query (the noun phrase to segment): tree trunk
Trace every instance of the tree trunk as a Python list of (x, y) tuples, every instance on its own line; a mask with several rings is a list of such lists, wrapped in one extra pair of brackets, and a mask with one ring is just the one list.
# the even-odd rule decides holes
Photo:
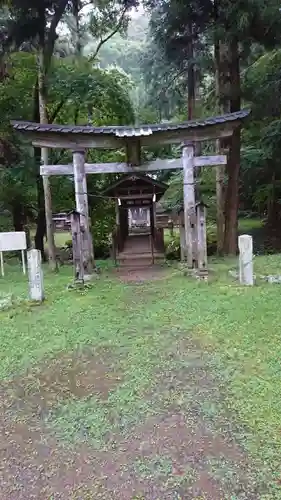
[(236, 129), (233, 135), (229, 152), (228, 171), (228, 180), (226, 192), (226, 198), (225, 215), (226, 213), (225, 222), (224, 247), (224, 253), (228, 255), (235, 255), (237, 252), (238, 217), (239, 195), (239, 182), (240, 160), (240, 129)]
[(269, 184), (271, 181), (272, 189), (268, 195), (267, 204), (267, 216), (265, 225), (264, 244), (264, 249), (267, 253), (271, 253), (280, 252), (281, 246), (280, 224), (281, 222), (281, 207), (279, 202), (280, 198), (280, 191), (278, 179), (276, 179), (276, 174), (273, 172), (269, 181)]
[[(79, 1), (74, 1), (73, 4), (73, 13), (75, 24), (74, 42), (75, 50), (75, 62), (77, 66), (78, 68), (81, 62), (82, 50), (81, 35), (80, 30), (79, 7)], [(77, 100), (74, 107), (74, 124), (77, 125), (78, 123), (79, 118), (80, 104), (79, 100)]]
[[(224, 253), (235, 255), (237, 252), (238, 215), (239, 199), (239, 183), (240, 161), (240, 151), (241, 141), (240, 137), (241, 133), (240, 128), (235, 130), (231, 140), (227, 170), (228, 170), (228, 180), (226, 192), (225, 219), (224, 246)], [(241, 106), (240, 66), (238, 41), (235, 39), (229, 43), (229, 57), (230, 79), (230, 112), (239, 111)]]
[(44, 250), (44, 239), (46, 232), (46, 226), (45, 211), (44, 209), (40, 209), (37, 216), (37, 228), (35, 236), (35, 245), (36, 249), (40, 250), (42, 256), (42, 260), (46, 263), (46, 256)]
[[(226, 44), (221, 42), (216, 38), (214, 46), (214, 54), (216, 73), (216, 94), (218, 109), (223, 113), (228, 113), (230, 108), (229, 97), (229, 78), (228, 55), (228, 48)], [(216, 204), (217, 212), (216, 216), (217, 220), (217, 251), (218, 255), (223, 255), (224, 251), (224, 239), (225, 217), (225, 188), (224, 184), (225, 172), (225, 165), (218, 165), (216, 168)], [(216, 140), (216, 148), (217, 154), (221, 154), (224, 145), (222, 140)]]
[[(225, 204), (224, 176), (225, 177), (225, 165), (218, 165), (216, 168), (216, 211), (217, 233), (217, 253), (219, 256), (223, 256), (224, 238), (225, 216), (224, 210)], [(216, 151), (219, 156), (221, 153), (220, 141), (218, 140), (216, 143)]]
[(12, 214), (14, 230), (17, 231), (24, 231), (23, 208), (22, 203), (18, 202), (20, 203), (14, 202), (12, 208)]
[[(61, 0), (58, 4), (53, 16), (49, 17), (49, 14), (44, 3), (39, 2), (38, 9), (38, 20), (41, 27), (39, 38), (38, 63), (38, 76), (35, 91), (35, 99), (34, 114), (36, 117), (35, 122), (48, 123), (47, 111), (46, 104), (47, 100), (46, 95), (46, 77), (49, 70), (52, 58), (54, 46), (57, 36), (56, 29), (65, 11), (67, 4), (67, 0)], [(44, 237), (46, 230), (45, 211), (48, 221), (47, 228), (50, 260), (51, 268), (56, 268), (56, 253), (54, 239), (50, 201), (50, 197), (46, 197), (48, 201), (44, 207), (44, 192), (50, 192), (49, 180), (43, 181), (39, 171), (37, 177), (37, 201), (38, 209), (37, 228), (35, 238), (35, 247), (41, 251), (43, 259), (45, 259), (44, 248)], [(35, 160), (39, 170), (41, 164), (37, 147), (34, 151)], [(42, 150), (41, 159), (45, 162), (48, 156), (48, 150)]]
[[(51, 195), (50, 182), (48, 177), (44, 175), (43, 184), (45, 207), (46, 228), (48, 245), (48, 253), (50, 269), (53, 271), (57, 270), (56, 250), (54, 236), (54, 232), (52, 216), (52, 208)], [(39, 48), (38, 63), (38, 85), (39, 105), (40, 123), (47, 124), (48, 122), (47, 110), (46, 95), (46, 70), (44, 60), (44, 51), (42, 47)], [(48, 163), (48, 148), (41, 148), (41, 158), (42, 164), (47, 165)]]
[[(223, 252), (224, 228), (224, 194), (223, 190), (224, 172), (224, 166), (218, 165), (216, 168), (216, 210), (217, 232), (217, 254), (222, 256)], [(221, 84), (220, 86), (221, 78), (221, 62), (220, 45), (219, 40), (215, 40), (214, 51), (215, 68), (216, 97), (218, 108), (220, 108)], [(221, 148), (220, 141), (219, 138), (216, 142), (216, 150), (217, 154), (220, 154)]]
[(190, 39), (188, 43), (188, 120), (192, 120), (195, 116), (195, 81), (194, 60), (193, 34), (192, 21), (189, 24), (189, 33)]
[[(44, 198), (43, 183), (42, 178), (40, 174), (41, 154), (40, 148), (34, 147), (34, 166), (37, 171), (36, 179), (37, 193), (37, 212), (36, 231), (34, 240), (35, 248), (41, 251), (42, 259), (44, 262), (46, 259), (44, 249), (44, 237), (46, 233)], [(33, 121), (36, 123), (40, 122), (39, 105), (38, 78), (34, 88), (34, 100)]]
[[(38, 209), (36, 225), (36, 231), (34, 241), (36, 249), (40, 250), (42, 257), (42, 259), (45, 263), (46, 259), (44, 248), (44, 238), (46, 234), (46, 223), (44, 203), (44, 195), (42, 178), (39, 172), (36, 179), (37, 191), (37, 207)], [(39, 158), (41, 158), (40, 151), (39, 149)]]

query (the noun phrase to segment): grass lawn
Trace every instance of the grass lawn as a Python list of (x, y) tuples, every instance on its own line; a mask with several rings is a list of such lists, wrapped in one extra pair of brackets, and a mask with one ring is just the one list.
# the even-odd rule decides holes
[(60, 232), (56, 232), (55, 235), (55, 243), (57, 247), (58, 248), (62, 248), (66, 246), (66, 242), (71, 240), (72, 238), (71, 233), (65, 232), (66, 231), (62, 231)]
[(254, 218), (256, 219), (248, 218), (242, 218), (244, 219), (239, 219), (238, 224), (238, 229), (241, 233), (242, 231), (245, 232), (250, 231), (254, 229), (259, 229), (263, 227), (263, 221), (262, 219)]
[[(56, 232), (55, 233), (55, 243), (57, 248), (62, 248), (66, 246), (66, 242), (72, 239), (71, 234), (72, 233), (65, 231), (58, 231)], [(34, 241), (35, 231), (35, 229), (32, 229), (31, 232), (31, 240)], [(47, 242), (46, 245), (47, 247)]]
[[(41, 306), (33, 306), (23, 302), (6, 311), (0, 312), (0, 374), (2, 381), (22, 374), (31, 366), (36, 375), (29, 378), (27, 394), (38, 391), (36, 377), (41, 369), (46, 371), (49, 366), (56, 367), (58, 356), (70, 356), (71, 363), (81, 361), (79, 376), (88, 365), (87, 351), (94, 353), (109, 366), (103, 377), (99, 394), (85, 391), (84, 398), (69, 391), (50, 403), (46, 416), (47, 424), (63, 442), (75, 443), (84, 439), (99, 451), (108, 445), (108, 436), (115, 432), (125, 435), (130, 432), (134, 425), (162, 412), (171, 402), (187, 414), (189, 406), (196, 401), (199, 406), (198, 412), (204, 414), (210, 428), (226, 421), (231, 422), (231, 431), (239, 443), (249, 454), (254, 463), (258, 463), (252, 481), (258, 483), (264, 476), (270, 488), (269, 494), (255, 498), (281, 499), (280, 479), (281, 411), (281, 329), (280, 286), (260, 283), (252, 288), (241, 287), (232, 281), (227, 272), (236, 263), (232, 260), (222, 261), (214, 259), (211, 263), (212, 272), (209, 283), (196, 282), (172, 270), (169, 275), (158, 281), (135, 284), (124, 284), (118, 281), (106, 267), (100, 277), (89, 290), (81, 291), (67, 290), (72, 270), (65, 265), (57, 276), (45, 271), (46, 302)], [(187, 368), (191, 362), (183, 342), (197, 346), (200, 352), (199, 360), (206, 356), (210, 377), (215, 380), (221, 397), (199, 397), (186, 375), (181, 389), (159, 389), (162, 379)], [(23, 299), (27, 294), (27, 284), (18, 267), (7, 266), (5, 279), (0, 279), (0, 295), (13, 293), (15, 297)], [(281, 274), (281, 255), (255, 258), (255, 272)], [(151, 466), (160, 475), (168, 472), (170, 466), (166, 456), (158, 460), (157, 465), (143, 461), (135, 464), (139, 474), (149, 475)], [(107, 396), (103, 398), (105, 379), (108, 387)], [(253, 497), (233, 495), (229, 499)], [(64, 360), (64, 371), (68, 362)]]
[[(261, 219), (243, 218), (244, 219), (239, 219), (238, 224), (238, 228), (239, 234), (250, 232), (254, 230), (262, 229), (263, 225), (263, 221)], [(217, 229), (215, 224), (209, 224), (209, 227), (207, 224), (207, 230), (208, 234), (212, 237), (212, 239), (216, 240), (216, 233)], [(170, 231), (169, 229), (165, 229), (164, 236), (165, 234), (165, 240), (167, 243), (173, 239), (171, 236)], [(174, 228), (174, 236), (178, 236), (179, 238), (179, 230), (178, 228)]]

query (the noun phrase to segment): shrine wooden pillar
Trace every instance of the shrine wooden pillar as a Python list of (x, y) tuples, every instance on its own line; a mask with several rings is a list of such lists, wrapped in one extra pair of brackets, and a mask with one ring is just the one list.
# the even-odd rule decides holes
[(116, 199), (115, 202), (115, 214), (116, 226), (118, 227), (120, 224), (120, 211), (118, 199)]
[(185, 244), (187, 255), (187, 263), (190, 268), (196, 267), (197, 263), (197, 245), (196, 224), (195, 201), (194, 167), (194, 146), (191, 144), (184, 144), (182, 150), (183, 178), (183, 192), (184, 205), (183, 209), (184, 217), (184, 228)]
[(87, 186), (85, 168), (85, 155), (84, 151), (73, 151), (73, 163), (74, 175), (75, 191), (76, 209), (80, 216), (82, 239), (83, 264), (86, 276), (92, 274), (94, 266), (94, 259), (93, 242), (90, 227), (88, 202)]
[(150, 225), (151, 233), (154, 239), (155, 235), (155, 229), (156, 231), (155, 224), (154, 211), (153, 207), (153, 203), (151, 201), (151, 204), (149, 208), (150, 218)]
[(157, 229), (157, 225), (156, 208), (156, 197), (157, 196), (153, 195), (152, 206), (153, 223), (153, 224), (155, 232)]

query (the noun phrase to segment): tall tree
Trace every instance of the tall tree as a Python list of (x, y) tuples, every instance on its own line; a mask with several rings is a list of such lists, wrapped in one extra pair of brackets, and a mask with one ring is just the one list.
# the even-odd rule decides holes
[[(193, 0), (186, 5), (180, 0), (156, 1), (151, 0), (151, 5), (158, 10), (158, 16), (161, 20), (155, 33), (155, 39), (164, 47), (168, 58), (176, 60), (181, 64), (190, 57), (190, 42), (191, 32), (194, 41), (208, 42), (211, 35), (212, 43), (222, 43), (226, 46), (225, 55), (227, 83), (224, 87), (224, 94), (223, 99), (230, 111), (236, 111), (240, 109), (241, 103), (241, 90), (240, 77), (241, 61), (249, 51), (254, 41), (269, 47), (280, 43), (280, 37), (281, 19), (278, 0), (270, 0), (266, 3), (262, 0), (204, 0)], [(226, 253), (235, 253), (237, 246), (237, 223), (240, 161), (240, 134), (239, 129), (233, 136), (229, 151), (228, 178), (226, 192), (227, 203), (225, 207), (225, 222), (224, 249)], [(191, 22), (194, 28), (190, 29)]]
[[(31, 92), (37, 73), (37, 63), (35, 54), (19, 52), (11, 55), (11, 67), (8, 76), (0, 86), (0, 104), (1, 112), (0, 135), (1, 139), (0, 158), (1, 167), (0, 172), (0, 192), (1, 208), (9, 211), (11, 220), (16, 230), (24, 230), (27, 220), (33, 223), (38, 213), (36, 203), (36, 183), (37, 169), (35, 169), (32, 147), (20, 138), (9, 125), (12, 119), (31, 120), (33, 115), (33, 97)], [(87, 122), (89, 107), (92, 111), (92, 120), (97, 124), (103, 125), (132, 123), (134, 119), (133, 111), (129, 97), (130, 80), (115, 69), (105, 70), (93, 67), (86, 58), (81, 58), (79, 68), (71, 58), (54, 59), (49, 74), (49, 88), (47, 108), (48, 116), (56, 116), (57, 122), (72, 123), (76, 115), (79, 124)], [(52, 178), (52, 196), (55, 211), (73, 210), (73, 182), (66, 177)], [(71, 155), (66, 151), (52, 151), (50, 155), (52, 164), (71, 162)], [(98, 162), (115, 160), (111, 153), (94, 150), (89, 153), (91, 157), (89, 161)], [(89, 179), (89, 192), (95, 193), (98, 189), (99, 183), (103, 185), (106, 180), (92, 175)], [(97, 200), (90, 196), (89, 203), (92, 209), (97, 204)], [(71, 89), (71, 99), (68, 97)], [(123, 161), (122, 155), (119, 161)]]
[[(38, 74), (32, 90), (34, 97), (34, 106), (33, 121), (47, 123), (56, 118), (56, 113), (51, 117), (47, 114), (48, 92), (48, 79), (55, 47), (58, 36), (58, 27), (68, 13), (72, 13), (76, 21), (76, 50), (80, 42), (80, 36), (79, 14), (86, 3), (91, 6), (97, 17), (97, 25), (100, 29), (96, 36), (100, 36), (102, 23), (100, 12), (106, 12), (107, 27), (105, 31), (111, 28), (116, 19), (113, 15), (108, 21), (109, 11), (107, 7), (119, 4), (122, 11), (122, 21), (131, 3), (127, 2), (125, 7), (116, 1), (111, 0), (87, 2), (83, 0), (2, 0), (2, 8), (8, 12), (3, 24), (1, 32), (2, 52), (2, 69), (1, 74), (5, 76), (7, 55), (12, 50), (35, 50), (38, 57)], [(37, 188), (38, 212), (37, 229), (35, 239), (35, 245), (44, 255), (45, 213), (47, 217), (47, 229), (49, 244), (49, 250), (51, 267), (55, 268), (55, 250), (52, 226), (50, 190), (49, 181), (46, 177), (42, 182), (39, 169), (41, 159), (45, 164), (48, 160), (48, 153), (46, 149), (42, 149), (42, 154), (35, 148), (34, 155), (37, 161)], [(110, 35), (99, 41), (101, 46)], [(95, 15), (91, 11), (92, 24)], [(117, 32), (122, 23), (115, 27)]]

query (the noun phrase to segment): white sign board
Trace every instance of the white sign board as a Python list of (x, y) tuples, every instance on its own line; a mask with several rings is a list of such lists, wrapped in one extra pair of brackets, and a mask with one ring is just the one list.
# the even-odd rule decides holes
[(1, 273), (4, 277), (4, 269), (3, 252), (8, 251), (18, 251), (18, 250), (22, 252), (22, 262), (24, 275), (26, 272), (26, 268), (24, 251), (27, 249), (26, 235), (25, 232), (0, 232), (0, 255)]
[(0, 252), (7, 251), (26, 250), (27, 246), (26, 240), (26, 236), (25, 232), (1, 232), (0, 235)]

